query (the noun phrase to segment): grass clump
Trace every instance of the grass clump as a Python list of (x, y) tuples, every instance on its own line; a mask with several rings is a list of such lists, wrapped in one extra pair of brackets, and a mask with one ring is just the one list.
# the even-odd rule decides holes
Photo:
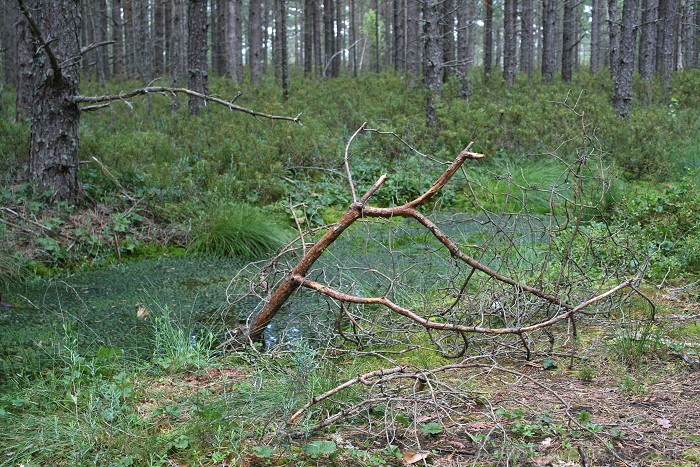
[(287, 231), (283, 226), (262, 209), (246, 204), (235, 204), (230, 206), (212, 210), (194, 227), (193, 239), (189, 246), (189, 252), (196, 254), (204, 254), (216, 257), (238, 257), (251, 260), (258, 259), (271, 254), (283, 245), (289, 238)]

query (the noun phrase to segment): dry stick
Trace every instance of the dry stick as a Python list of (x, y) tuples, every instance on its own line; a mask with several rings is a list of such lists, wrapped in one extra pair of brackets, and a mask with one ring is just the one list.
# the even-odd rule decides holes
[(72, 98), (73, 102), (78, 104), (82, 103), (95, 104), (127, 99), (134, 96), (155, 93), (162, 93), (175, 94), (180, 93), (200, 98), (206, 101), (213, 102), (225, 106), (231, 110), (239, 111), (247, 114), (272, 120), (282, 120), (293, 121), (301, 126), (301, 113), (294, 117), (274, 115), (256, 111), (234, 104), (235, 98), (229, 101), (201, 93), (185, 88), (161, 87), (146, 87), (125, 92), (120, 92), (119, 94), (96, 96), (85, 96), (79, 95)]
[(366, 380), (379, 376), (384, 376), (392, 374), (404, 372), (406, 368), (405, 366), (400, 366), (388, 369), (381, 369), (359, 375), (332, 389), (320, 395), (314, 397), (305, 405), (294, 413), (290, 418), (288, 422), (293, 424), (299, 416), (306, 410), (315, 404), (329, 397), (358, 382), (368, 385), (371, 384)]
[(357, 202), (356, 190), (353, 182), (352, 175), (349, 164), (349, 150), (350, 146), (359, 133), (363, 131), (367, 123), (368, 122), (364, 122), (355, 132), (351, 137), (346, 146), (344, 154), (344, 164), (352, 196), (353, 203)]

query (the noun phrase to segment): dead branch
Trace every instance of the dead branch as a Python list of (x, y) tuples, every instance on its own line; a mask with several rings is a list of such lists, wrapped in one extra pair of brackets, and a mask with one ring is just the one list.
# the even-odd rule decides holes
[(35, 39), (48, 56), (50, 65), (56, 78), (62, 77), (62, 69), (50, 46), (50, 41), (47, 42), (43, 37), (42, 33), (39, 27), (23, 0), (18, 0), (19, 5), (22, 12), (27, 20), (31, 32)]
[[(272, 120), (285, 120), (295, 122), (301, 126), (301, 113), (294, 117), (276, 115), (260, 112), (237, 105), (233, 102), (240, 96), (240, 93), (230, 101), (204, 94), (185, 88), (164, 87), (156, 86), (157, 87), (150, 86), (116, 94), (97, 96), (85, 96), (79, 95), (73, 97), (72, 102), (79, 104), (97, 104), (127, 99), (139, 95), (144, 95), (156, 93), (169, 95), (178, 94), (184, 94), (200, 98), (206, 101), (216, 103), (228, 108), (233, 111), (242, 112), (253, 116), (265, 118)], [(90, 106), (91, 110), (95, 106)]]

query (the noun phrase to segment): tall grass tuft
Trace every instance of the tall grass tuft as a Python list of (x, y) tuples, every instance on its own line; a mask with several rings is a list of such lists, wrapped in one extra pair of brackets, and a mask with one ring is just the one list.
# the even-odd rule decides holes
[(237, 204), (218, 209), (214, 209), (194, 227), (193, 239), (188, 249), (192, 253), (209, 255), (217, 257), (240, 257), (246, 259), (258, 259), (271, 254), (282, 246), (289, 238), (286, 229), (263, 210), (247, 204)]
[(16, 286), (22, 282), (26, 272), (22, 260), (17, 256), (8, 251), (4, 248), (0, 247), (0, 299), (3, 292), (12, 287)]

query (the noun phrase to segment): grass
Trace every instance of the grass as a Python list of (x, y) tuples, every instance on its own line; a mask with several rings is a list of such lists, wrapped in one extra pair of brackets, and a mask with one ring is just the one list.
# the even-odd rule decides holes
[(198, 254), (203, 254), (214, 257), (238, 257), (244, 259), (259, 259), (273, 253), (286, 243), (291, 237), (286, 229), (271, 216), (259, 208), (246, 204), (234, 204), (228, 206), (214, 207), (195, 225), (193, 239), (189, 246), (189, 251)]

